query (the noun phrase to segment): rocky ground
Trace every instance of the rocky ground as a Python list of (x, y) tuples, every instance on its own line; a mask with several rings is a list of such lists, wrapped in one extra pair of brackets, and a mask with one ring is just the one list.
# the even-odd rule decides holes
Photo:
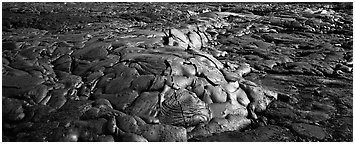
[(2, 141), (195, 141), (241, 141), (245, 142), (264, 141), (300, 142), (307, 141), (353, 141), (353, 28), (352, 3), (2, 3), (2, 92)]

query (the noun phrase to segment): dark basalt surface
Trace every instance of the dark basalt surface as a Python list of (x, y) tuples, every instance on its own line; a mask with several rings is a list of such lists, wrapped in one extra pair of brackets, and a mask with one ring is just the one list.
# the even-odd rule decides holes
[(2, 141), (103, 141), (107, 142), (120, 141), (177, 141), (268, 142), (274, 141), (285, 142), (323, 141), (338, 142), (348, 142), (353, 141), (353, 12), (353, 3), (2, 3), (3, 9), (2, 22)]

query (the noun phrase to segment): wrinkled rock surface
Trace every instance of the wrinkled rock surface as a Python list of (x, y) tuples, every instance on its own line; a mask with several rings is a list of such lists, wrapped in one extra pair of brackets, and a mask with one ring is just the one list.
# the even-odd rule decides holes
[(352, 141), (352, 23), (352, 3), (329, 3), (325, 4), (287, 3), (162, 3), (67, 3), (3, 3), (2, 76), (2, 91), (3, 141), (61, 141), (66, 142), (89, 141), (102, 141), (106, 142), (121, 141), (137, 142), (156, 141)]

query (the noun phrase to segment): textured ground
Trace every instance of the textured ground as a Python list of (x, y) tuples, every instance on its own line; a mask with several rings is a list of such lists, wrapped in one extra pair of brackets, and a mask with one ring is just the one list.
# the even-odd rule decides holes
[[(269, 104), (267, 110), (258, 114), (262, 122), (256, 122), (241, 130), (224, 132), (206, 137), (198, 136), (188, 139), (188, 141), (336, 141), (353, 141), (353, 44), (353, 24), (352, 3), (198, 3), (2, 3), (3, 10), (2, 53), (2, 119), (2, 141), (129, 141), (150, 140), (128, 131), (135, 129), (152, 129), (157, 127), (140, 127), (146, 123), (141, 118), (119, 115), (124, 118), (118, 120), (108, 117), (92, 116), (96, 109), (98, 112), (102, 105), (110, 105), (116, 108), (126, 106), (116, 99), (110, 99), (110, 95), (103, 95), (109, 91), (113, 93), (118, 90), (111, 88), (118, 83), (111, 82), (106, 86), (111, 77), (106, 74), (115, 69), (115, 49), (127, 45), (141, 48), (154, 47), (155, 41), (143, 42), (138, 38), (127, 34), (133, 31), (148, 30), (135, 35), (152, 35), (151, 31), (162, 31), (172, 28), (179, 28), (188, 23), (194, 23), (194, 14), (211, 11), (232, 12), (242, 15), (223, 18), (232, 25), (206, 30), (212, 37), (211, 49), (204, 49), (224, 64), (235, 64), (248, 63), (253, 69), (245, 78), (278, 93), (278, 99)], [(124, 138), (118, 137), (117, 131), (110, 131), (111, 125), (117, 121), (119, 128), (125, 132)], [(87, 45), (94, 45), (91, 51), (81, 50)], [(104, 44), (121, 38), (128, 41), (116, 41), (109, 46)], [(124, 122), (131, 123), (126, 121), (135, 121), (135, 125), (124, 126)], [(109, 99), (109, 101), (95, 101), (97, 97)], [(97, 88), (101, 86), (106, 91), (101, 94)], [(102, 84), (96, 84), (94, 79), (100, 79)], [(159, 127), (158, 129), (174, 129), (169, 127)], [(130, 101), (128, 98), (120, 101)], [(101, 110), (99, 114), (106, 115)], [(111, 60), (105, 60), (108, 56)]]

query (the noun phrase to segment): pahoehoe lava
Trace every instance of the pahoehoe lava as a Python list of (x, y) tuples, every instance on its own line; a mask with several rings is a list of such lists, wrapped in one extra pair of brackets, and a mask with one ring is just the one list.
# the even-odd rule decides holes
[(72, 141), (132, 142), (177, 141), (324, 141), (352, 141), (353, 124), (352, 71), (352, 25), (352, 3), (153, 3), (38, 3), (3, 3), (2, 60), (2, 141)]

